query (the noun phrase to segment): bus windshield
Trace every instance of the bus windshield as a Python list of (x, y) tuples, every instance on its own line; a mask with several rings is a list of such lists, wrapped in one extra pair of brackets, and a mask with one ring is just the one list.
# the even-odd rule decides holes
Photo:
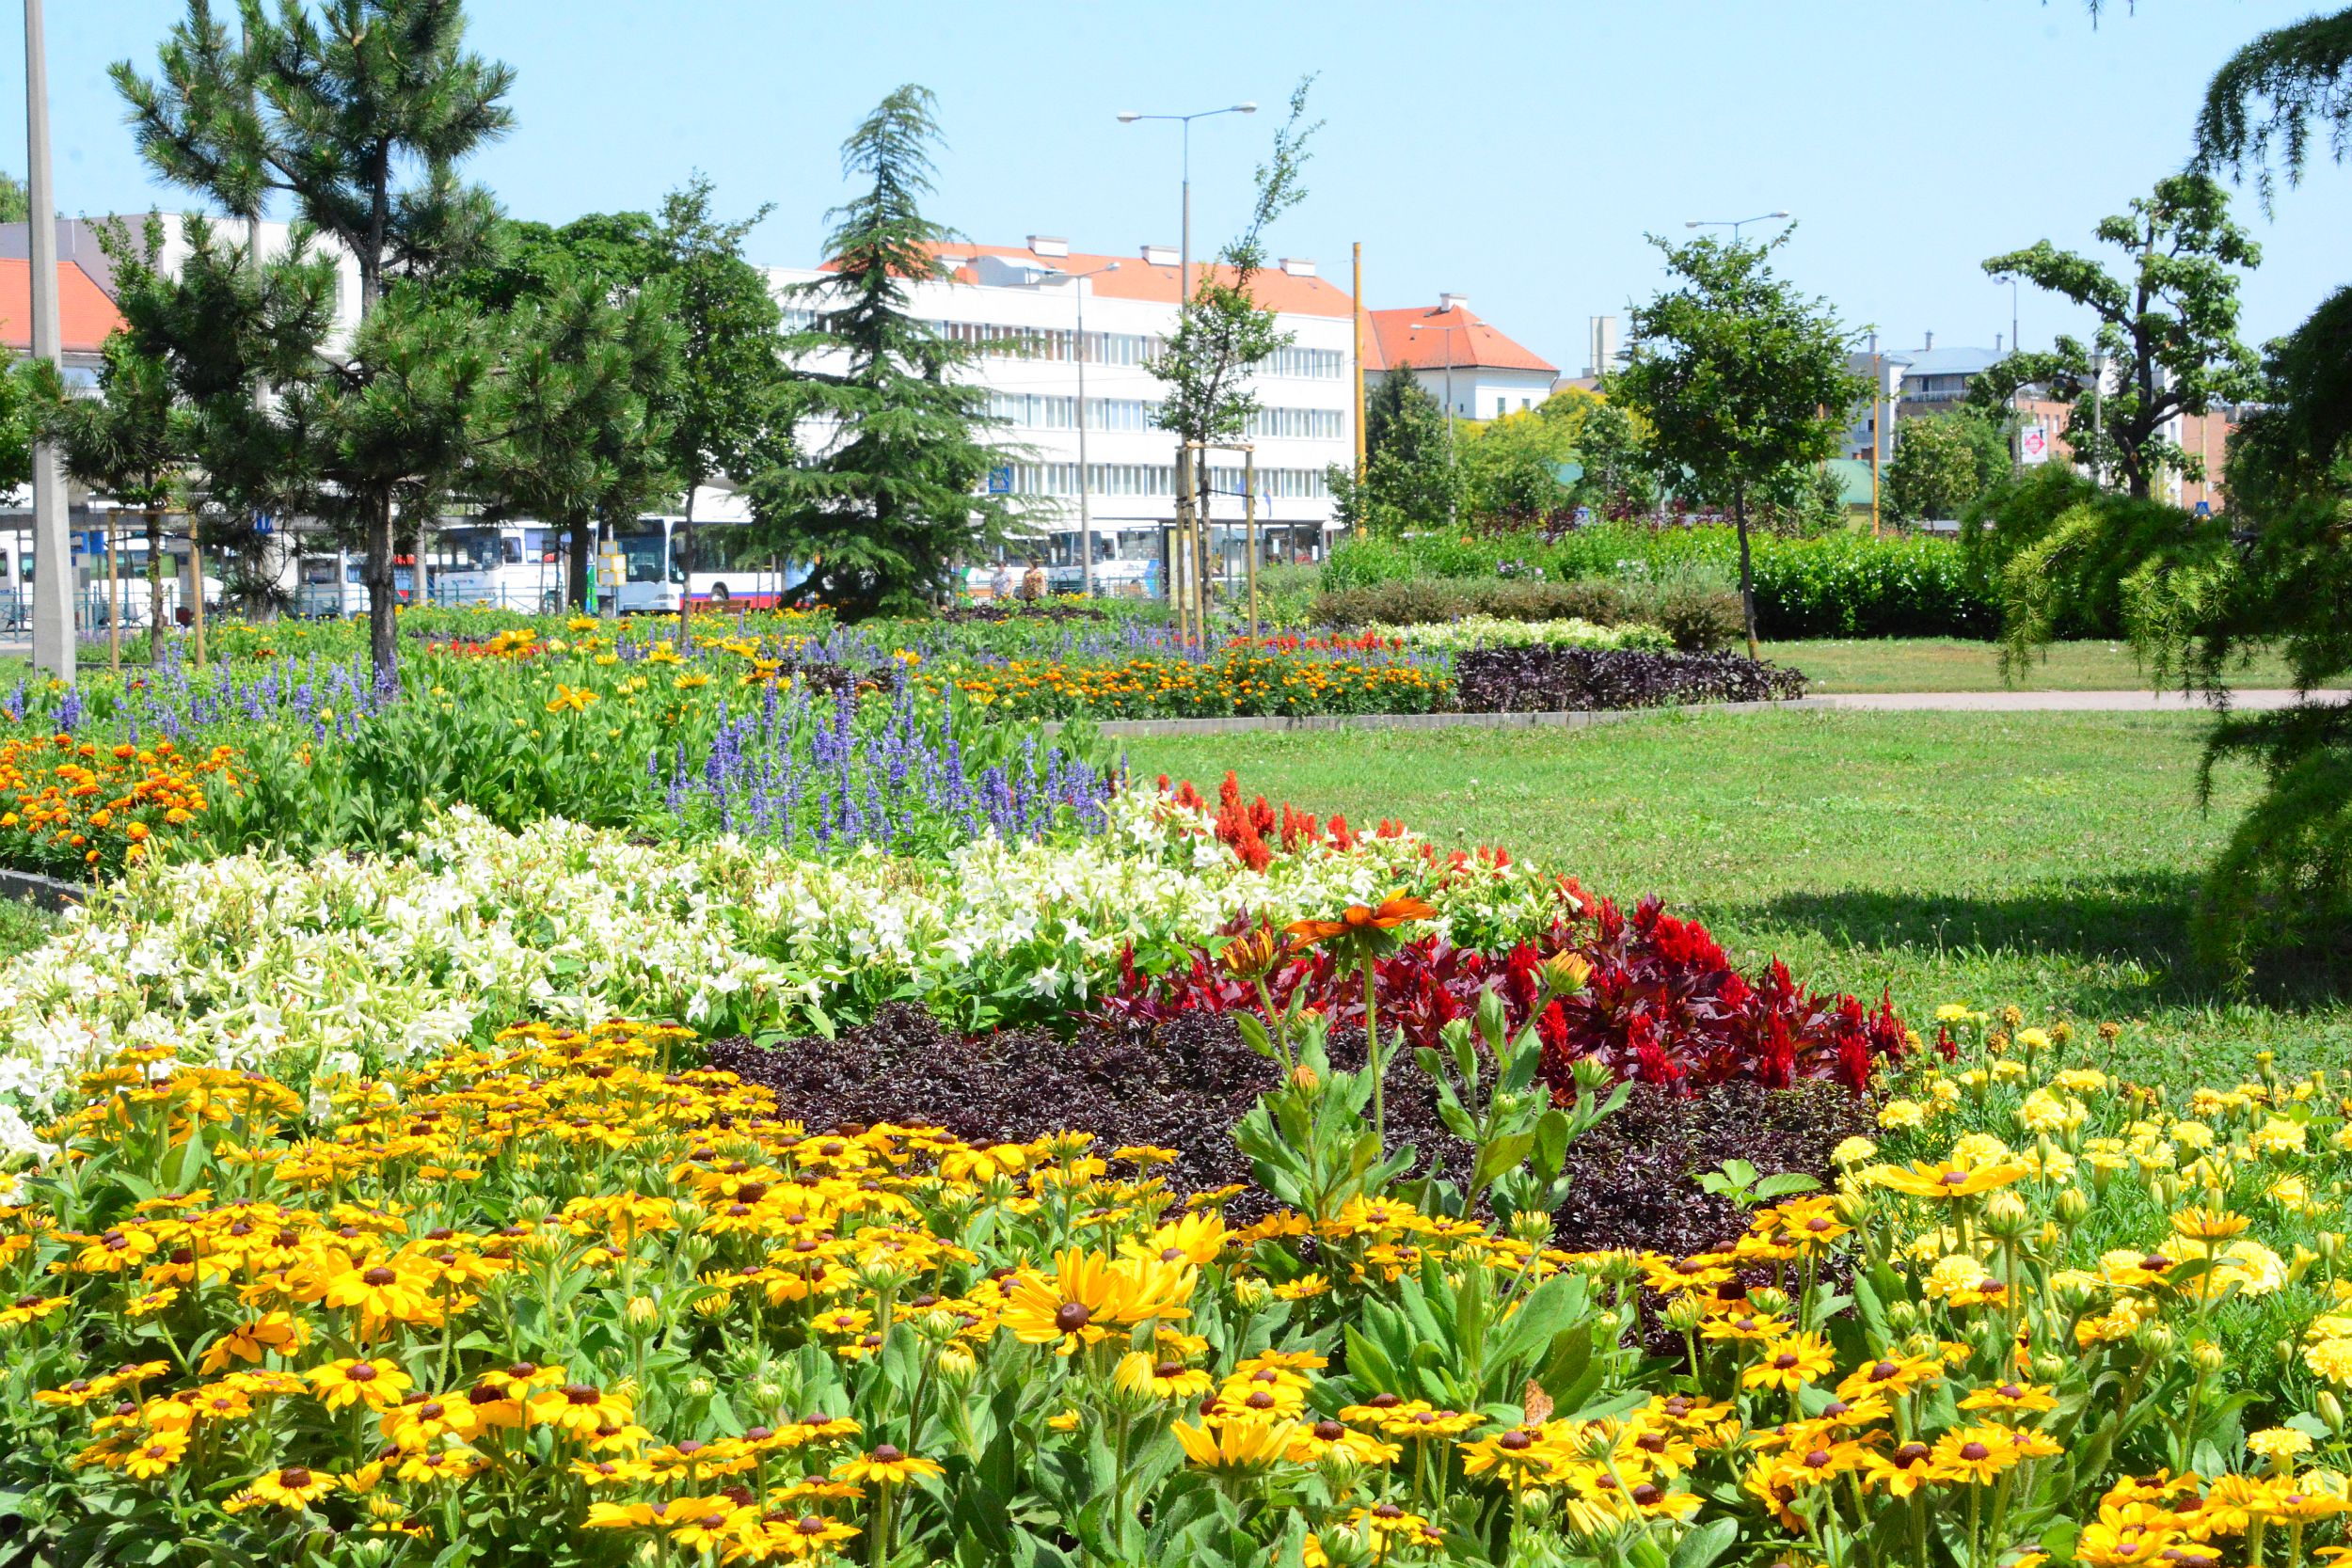
[(634, 583), (659, 583), (669, 579), (667, 530), (660, 523), (615, 531), (614, 539), (625, 559), (627, 581)]

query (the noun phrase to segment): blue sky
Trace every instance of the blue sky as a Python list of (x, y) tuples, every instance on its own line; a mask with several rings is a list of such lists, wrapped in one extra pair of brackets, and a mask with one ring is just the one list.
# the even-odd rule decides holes
[[(1669, 0), (1419, 6), (1288, 0), (1251, 4), (809, 4), (803, 0), (475, 0), (473, 44), (516, 67), (516, 131), (470, 166), (516, 215), (559, 221), (586, 211), (650, 206), (691, 167), (710, 173), (727, 210), (776, 204), (753, 241), (757, 261), (809, 265), (842, 187), (837, 143), (878, 97), (905, 80), (934, 88), (945, 131), (935, 214), (984, 243), (1045, 231), (1112, 253), (1177, 239), (1176, 128), (1116, 123), (1117, 110), (1183, 111), (1255, 98), (1263, 110), (1194, 128), (1195, 245), (1205, 250), (1233, 230), (1289, 86), (1318, 71), (1313, 109), (1325, 121), (1304, 203), (1273, 235), (1277, 253), (1310, 256), (1343, 279), (1350, 242), (1364, 243), (1367, 300), (1376, 308), (1425, 302), (1446, 289), (1572, 374), (1582, 369), (1585, 318), (1650, 293), (1660, 274), (1644, 231), (1683, 236), (1682, 222), (1787, 208), (1800, 220), (1784, 268), (1890, 345), (1990, 343), (2010, 327), (2010, 297), (1978, 270), (1982, 257), (2042, 238), (2088, 246), (2090, 227), (2182, 161), (2205, 78), (2245, 39), (2307, 11), (2310, 0), (2142, 0), (2135, 13), (2112, 4), (2095, 30), (2077, 0)], [(177, 0), (51, 1), (48, 10), (58, 199), (69, 214), (176, 204), (136, 160), (104, 67), (124, 56), (150, 68)], [(2321, 167), (2265, 219), (2249, 193), (2240, 204), (2266, 256), (2246, 286), (2246, 333), (2256, 341), (2287, 329), (2347, 274), (2344, 223), (2352, 169)], [(2029, 346), (2077, 322), (2028, 290), (2019, 306)], [(0, 104), (22, 103), (22, 51), (0, 47)], [(11, 107), (0, 120), (0, 163), (23, 168), (23, 119)]]

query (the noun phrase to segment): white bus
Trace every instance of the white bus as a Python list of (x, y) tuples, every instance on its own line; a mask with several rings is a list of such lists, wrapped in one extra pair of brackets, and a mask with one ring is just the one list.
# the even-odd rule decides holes
[(803, 576), (778, 560), (755, 556), (741, 522), (695, 520), (696, 568), (690, 575), (683, 567), (683, 515), (644, 515), (613, 532), (612, 542), (623, 564), (623, 578), (615, 587), (620, 613), (677, 613), (682, 603), (711, 610), (773, 608), (785, 603)]

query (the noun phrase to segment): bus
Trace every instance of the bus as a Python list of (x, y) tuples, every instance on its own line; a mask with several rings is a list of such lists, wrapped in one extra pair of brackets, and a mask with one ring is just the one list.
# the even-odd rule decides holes
[(612, 540), (623, 562), (623, 578), (615, 587), (620, 613), (677, 613), (684, 603), (699, 610), (774, 608), (787, 602), (792, 590), (806, 578), (786, 562), (757, 554), (741, 521), (695, 519), (696, 569), (690, 574), (684, 569), (681, 541), (684, 520), (681, 515), (644, 515), (615, 531)]

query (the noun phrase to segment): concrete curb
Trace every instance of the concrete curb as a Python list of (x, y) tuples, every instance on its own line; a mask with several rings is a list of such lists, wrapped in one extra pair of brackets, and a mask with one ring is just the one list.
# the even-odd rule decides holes
[[(1460, 728), (1507, 729), (1525, 728), (1574, 728), (1670, 713), (1742, 713), (1822, 706), (1822, 700), (1808, 698), (1773, 702), (1677, 705), (1629, 709), (1486, 713), (1323, 715), (1104, 721), (1096, 728), (1106, 737), (1196, 736), (1289, 731), (1327, 731), (1350, 729), (1434, 730)], [(1044, 725), (1049, 735), (1061, 729), (1060, 721)]]
[(37, 874), (0, 868), (0, 896), (29, 902), (53, 913), (83, 901), (87, 890), (79, 885)]
[[(1293, 731), (1573, 728), (1665, 714), (1742, 714), (1767, 711), (1933, 712), (2008, 714), (2058, 713), (2211, 713), (2205, 701), (2173, 692), (2079, 691), (1917, 693), (1832, 693), (1778, 701), (1677, 705), (1613, 710), (1389, 715), (1323, 715), (1104, 721), (1097, 727), (1104, 737), (1181, 736)], [(2241, 710), (2273, 710), (2302, 700), (2298, 693), (2280, 689), (2247, 689), (2233, 693), (2233, 706)], [(1058, 721), (1042, 726), (1050, 736), (1062, 728)]]

